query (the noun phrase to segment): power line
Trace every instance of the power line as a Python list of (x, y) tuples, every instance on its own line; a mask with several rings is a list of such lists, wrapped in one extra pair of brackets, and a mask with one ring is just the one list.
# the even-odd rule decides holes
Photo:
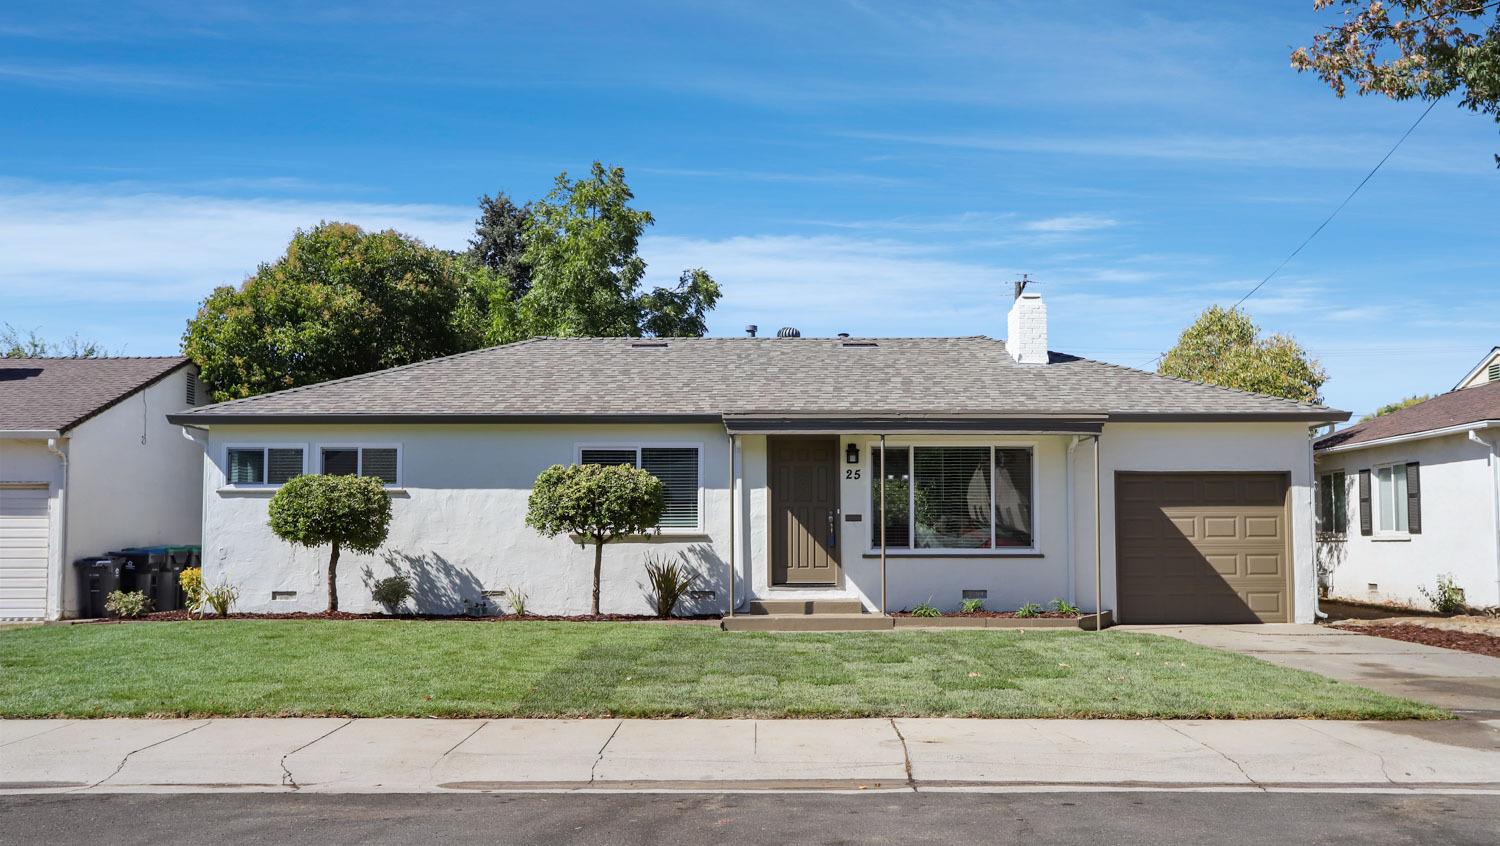
[(1235, 303), (1236, 308), (1251, 297), (1276, 275), (1294, 258), (1337, 216), (1381, 168), (1435, 107), (1440, 100), (1434, 99), (1422, 113), (1400, 137), (1390, 149), (1331, 213), (1288, 255), (1265, 277), (1253, 288)]

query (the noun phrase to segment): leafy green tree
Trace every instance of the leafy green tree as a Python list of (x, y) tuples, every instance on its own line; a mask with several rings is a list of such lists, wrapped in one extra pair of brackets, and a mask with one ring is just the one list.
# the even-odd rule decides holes
[(92, 358), (107, 357), (112, 354), (96, 342), (82, 339), (76, 333), (58, 342), (51, 342), (41, 336), (33, 329), (22, 333), (10, 324), (0, 324), (0, 358), (34, 358), (47, 357), (70, 358)]
[(508, 282), (507, 292), (512, 299), (518, 299), (527, 293), (531, 286), (531, 268), (524, 258), (524, 234), (530, 214), (531, 203), (517, 206), (503, 190), (492, 197), (487, 194), (480, 198), (480, 216), (475, 223), (475, 234), (470, 240), (470, 256)]
[(524, 249), (521, 260), (530, 268), (530, 287), (519, 294), (513, 283), (491, 302), (491, 341), (502, 343), (538, 336), (696, 336), (705, 332), (705, 317), (721, 297), (719, 285), (702, 269), (684, 271), (677, 286), (639, 292), (647, 264), (638, 254), (638, 243), (646, 227), (655, 223), (650, 212), (629, 206), (634, 197), (620, 168), (594, 162), (589, 177), (572, 181), (566, 172), (560, 174), (548, 196), (530, 205), (530, 214), (523, 237)]
[[(1352, 82), (1360, 95), (1379, 93), (1396, 100), (1415, 98), (1432, 101), (1457, 93), (1460, 105), (1478, 114), (1490, 114), (1500, 123), (1500, 3), (1493, 0), (1314, 0), (1314, 8), (1343, 7), (1343, 20), (1315, 37), (1312, 46), (1299, 48), (1291, 54), (1292, 66), (1300, 72), (1313, 71), (1342, 98)], [(1500, 154), (1494, 158), (1500, 167)]]
[(602, 571), (602, 549), (605, 544), (623, 537), (645, 534), (658, 526), (664, 509), (664, 487), (660, 480), (646, 471), (627, 465), (554, 465), (539, 475), (530, 494), (526, 524), (548, 537), (566, 533), (591, 542), (595, 548), (591, 610), (593, 615), (599, 615)]
[(490, 301), (498, 285), (492, 274), (465, 256), (456, 256), (394, 231), (367, 232), (349, 223), (325, 222), (309, 230), (296, 232), (282, 258), (262, 266), (239, 287), (219, 286), (203, 301), (183, 336), (183, 351), (199, 365), (202, 377), (219, 401), (310, 384), (470, 350), (483, 346)]
[(1384, 416), (1426, 401), (1433, 397), (1429, 393), (1409, 396), (1397, 401), (1380, 406), (1372, 413), (1361, 417), (1358, 422), (1365, 422), (1380, 416)]
[(279, 488), (269, 503), (269, 526), (279, 538), (293, 544), (308, 547), (331, 545), (327, 571), (328, 612), (338, 612), (337, 566), (342, 548), (359, 553), (373, 553), (387, 538), (392, 512), (389, 498), (379, 478), (344, 475), (303, 475), (292, 478)]
[(1261, 338), (1260, 329), (1243, 309), (1212, 306), (1204, 311), (1180, 336), (1176, 345), (1162, 356), (1157, 372), (1162, 375), (1306, 402), (1320, 402), (1319, 390), (1328, 377), (1318, 363), (1290, 336), (1277, 334)]

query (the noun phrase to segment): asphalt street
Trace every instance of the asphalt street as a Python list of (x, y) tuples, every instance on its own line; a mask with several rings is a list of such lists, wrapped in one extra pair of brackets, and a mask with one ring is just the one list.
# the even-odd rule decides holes
[(798, 844), (1025, 843), (1089, 846), (1129, 844), (1233, 846), (1281, 841), (1308, 844), (1430, 844), (1494, 846), (1500, 839), (1500, 795), (1294, 793), (1158, 791), (1154, 792), (789, 794), (362, 794), (356, 795), (270, 794), (166, 795), (154, 794), (0, 796), (0, 844), (140, 843), (290, 844), (423, 843), (689, 845), (725, 843), (747, 846)]

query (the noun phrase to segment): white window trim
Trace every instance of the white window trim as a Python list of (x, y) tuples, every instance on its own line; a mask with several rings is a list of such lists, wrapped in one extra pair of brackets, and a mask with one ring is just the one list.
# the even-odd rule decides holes
[[(1409, 524), (1407, 530), (1380, 529), (1381, 510), (1383, 506), (1382, 493), (1379, 478), (1379, 471), (1384, 468), (1391, 468), (1393, 476), (1393, 490), (1394, 488), (1394, 474), (1398, 467), (1403, 476), (1406, 472), (1407, 460), (1373, 465), (1370, 470), (1371, 480), (1372, 537), (1376, 540), (1410, 540)], [(1403, 501), (1395, 505), (1402, 509), (1407, 508), (1407, 503)], [(1393, 507), (1393, 517), (1396, 512)]]
[(404, 450), (400, 442), (340, 442), (322, 442), (314, 444), (313, 449), (317, 457), (318, 473), (322, 473), (323, 451), (328, 449), (357, 450), (356, 475), (361, 475), (363, 470), (363, 449), (394, 449), (396, 453), (396, 482), (382, 486), (387, 490), (403, 490), (405, 481), (404, 468)]
[[(1040, 447), (1038, 441), (1023, 441), (941, 442), (887, 438), (886, 449), (926, 447), (988, 447), (990, 451), (990, 467), (993, 475), (994, 450), (1010, 448), (1026, 448), (1031, 450), (1031, 500), (1032, 544), (1028, 547), (994, 547), (997, 528), (991, 513), (991, 547), (978, 549), (950, 548), (887, 547), (889, 553), (899, 554), (903, 557), (974, 557), (978, 558), (1015, 557), (1036, 558), (1041, 552), (1040, 543), (1042, 519), (1038, 505), (1040, 501)], [(865, 461), (866, 477), (864, 502), (868, 508), (873, 505), (877, 480), (873, 458), (882, 443), (876, 439), (865, 443), (866, 457)], [(872, 532), (866, 532), (866, 555), (878, 555), (881, 549)], [(872, 509), (870, 526), (877, 526), (880, 520), (879, 509)], [(909, 487), (909, 497), (914, 499), (915, 485)], [(914, 512), (914, 504), (909, 501), (908, 514)], [(992, 474), (991, 482), (992, 510), (994, 478)], [(914, 473), (909, 456), (908, 469)]]
[(700, 536), (706, 534), (706, 504), (704, 466), (705, 458), (705, 446), (703, 442), (667, 441), (644, 441), (580, 442), (574, 444), (573, 463), (581, 465), (583, 450), (607, 450), (634, 451), (636, 455), (636, 468), (640, 467), (640, 453), (642, 448), (691, 448), (696, 450), (698, 459), (697, 474), (698, 478), (697, 493), (697, 525), (690, 527), (655, 528), (653, 534), (663, 536)]
[(229, 491), (242, 491), (275, 490), (280, 488), (282, 483), (240, 484), (233, 484), (229, 481), (230, 463), (229, 455), (231, 450), (261, 450), (263, 458), (263, 474), (269, 475), (269, 463), (267, 451), (273, 449), (298, 449), (302, 451), (302, 474), (308, 473), (310, 459), (309, 455), (310, 449), (308, 443), (277, 442), (279, 443), (234, 442), (224, 444), (222, 456), (223, 460), (220, 490)]

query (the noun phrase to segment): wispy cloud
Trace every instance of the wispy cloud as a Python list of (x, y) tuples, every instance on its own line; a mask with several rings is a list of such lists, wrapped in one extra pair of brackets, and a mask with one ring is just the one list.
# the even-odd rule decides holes
[(1025, 231), (1051, 233), (1076, 233), (1109, 228), (1119, 225), (1115, 219), (1085, 214), (1054, 217), (1026, 222), (1020, 225)]
[(28, 65), (9, 63), (0, 65), (0, 79), (42, 86), (95, 89), (168, 90), (191, 90), (212, 87), (208, 80), (193, 75), (127, 66), (39, 64)]
[(914, 179), (893, 177), (863, 173), (845, 173), (747, 170), (733, 169), (700, 169), (642, 166), (631, 167), (631, 171), (673, 177), (731, 180), (750, 182), (807, 184), (856, 184), (883, 187), (909, 186), (917, 183)]

